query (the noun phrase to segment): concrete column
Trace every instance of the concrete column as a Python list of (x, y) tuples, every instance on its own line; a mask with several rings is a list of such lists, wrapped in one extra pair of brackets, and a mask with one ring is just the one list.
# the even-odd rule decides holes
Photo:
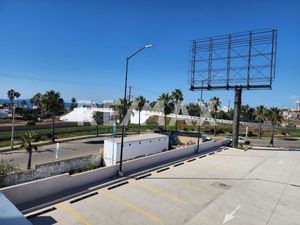
[(237, 148), (238, 146), (239, 129), (240, 121), (240, 117), (241, 99), (242, 89), (240, 88), (236, 88), (235, 91), (234, 108), (233, 125), (233, 130), (232, 135), (233, 133), (232, 139), (232, 143), (234, 148)]

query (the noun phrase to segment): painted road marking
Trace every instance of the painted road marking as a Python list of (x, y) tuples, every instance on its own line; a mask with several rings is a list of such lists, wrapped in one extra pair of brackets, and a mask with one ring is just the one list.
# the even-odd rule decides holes
[(91, 224), (84, 219), (78, 214), (69, 208), (66, 204), (62, 203), (61, 203), (57, 205), (57, 207), (62, 209), (71, 215), (75, 218), (82, 223), (86, 225), (90, 225)]
[(208, 192), (208, 189), (196, 186), (186, 183), (185, 182), (190, 178), (183, 178), (179, 179), (175, 177), (165, 177), (161, 174), (156, 174), (154, 178), (153, 176), (154, 180), (156, 176), (157, 177), (165, 179), (165, 180), (173, 183), (179, 185), (184, 186), (188, 188), (202, 192)]
[(183, 204), (187, 204), (187, 202), (186, 201), (169, 194), (166, 193), (160, 190), (145, 184), (140, 183), (140, 182), (133, 181), (129, 182), (131, 183), (142, 188), (152, 192), (157, 193), (161, 195), (178, 203)]
[(113, 194), (109, 191), (103, 189), (99, 189), (98, 192), (103, 194), (108, 197), (117, 201), (118, 202), (123, 203), (121, 204), (128, 206), (126, 207), (130, 208), (135, 211), (161, 224), (163, 224), (162, 223), (161, 219), (151, 213), (148, 212), (143, 209), (140, 208), (135, 206), (126, 200), (117, 196)]
[(277, 163), (280, 165), (284, 163), (284, 160), (281, 160)]

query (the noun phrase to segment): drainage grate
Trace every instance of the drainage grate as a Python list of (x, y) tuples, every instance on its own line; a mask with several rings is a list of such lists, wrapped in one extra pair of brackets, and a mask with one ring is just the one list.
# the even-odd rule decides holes
[(119, 183), (119, 184), (108, 187), (108, 190), (110, 190), (124, 185), (130, 183), (127, 181), (125, 182)]
[(136, 178), (134, 179), (138, 180), (148, 177), (152, 175), (151, 173), (144, 175)]
[(28, 216), (25, 218), (30, 219), (46, 213), (56, 210), (56, 207), (51, 207), (53, 208), (49, 208), (44, 210)]
[(211, 184), (212, 186), (225, 190), (227, 190), (231, 188), (231, 185), (230, 185), (223, 183), (219, 182), (215, 182)]
[(72, 204), (85, 199), (93, 196), (98, 194), (98, 192), (93, 192), (93, 193), (86, 195), (80, 197), (70, 201), (71, 205)]
[(198, 157), (200, 158), (198, 159), (206, 157), (206, 155), (203, 155)]
[(208, 154), (211, 155), (215, 154), (215, 152), (211, 152), (211, 153)]

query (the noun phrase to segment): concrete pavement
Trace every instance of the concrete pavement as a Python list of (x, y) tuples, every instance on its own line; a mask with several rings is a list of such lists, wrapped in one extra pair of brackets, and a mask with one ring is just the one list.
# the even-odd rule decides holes
[(233, 149), (220, 151), (215, 154), (209, 154), (204, 157), (199, 156), (165, 168), (147, 174), (139, 179), (132, 178), (118, 186), (99, 189), (88, 194), (44, 209), (39, 211), (40, 215), (35, 212), (29, 215), (30, 220), (34, 225), (43, 224), (117, 224), (198, 224), (208, 225), (225, 224), (236, 224), (251, 225), (255, 224), (266, 225), (299, 224), (300, 218), (300, 152), (251, 150), (245, 151)]
[[(110, 137), (99, 137), (97, 138), (91, 138), (72, 141), (60, 143), (60, 159), (67, 159), (82, 156), (94, 154), (98, 154), (103, 145), (105, 139)], [(56, 144), (51, 144), (49, 145), (45, 145), (39, 147), (37, 152), (34, 151), (32, 155), (32, 165), (37, 164), (45, 163), (55, 161)], [(0, 160), (2, 159), (7, 160), (11, 160), (15, 163), (22, 169), (26, 169), (27, 164), (28, 154), (25, 150), (15, 150), (17, 151), (0, 152)]]

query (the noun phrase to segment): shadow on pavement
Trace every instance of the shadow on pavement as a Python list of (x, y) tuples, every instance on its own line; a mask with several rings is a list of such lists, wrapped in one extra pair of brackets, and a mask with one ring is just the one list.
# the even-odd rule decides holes
[(58, 222), (50, 216), (40, 216), (38, 217), (34, 217), (28, 220), (34, 225), (52, 225)]

